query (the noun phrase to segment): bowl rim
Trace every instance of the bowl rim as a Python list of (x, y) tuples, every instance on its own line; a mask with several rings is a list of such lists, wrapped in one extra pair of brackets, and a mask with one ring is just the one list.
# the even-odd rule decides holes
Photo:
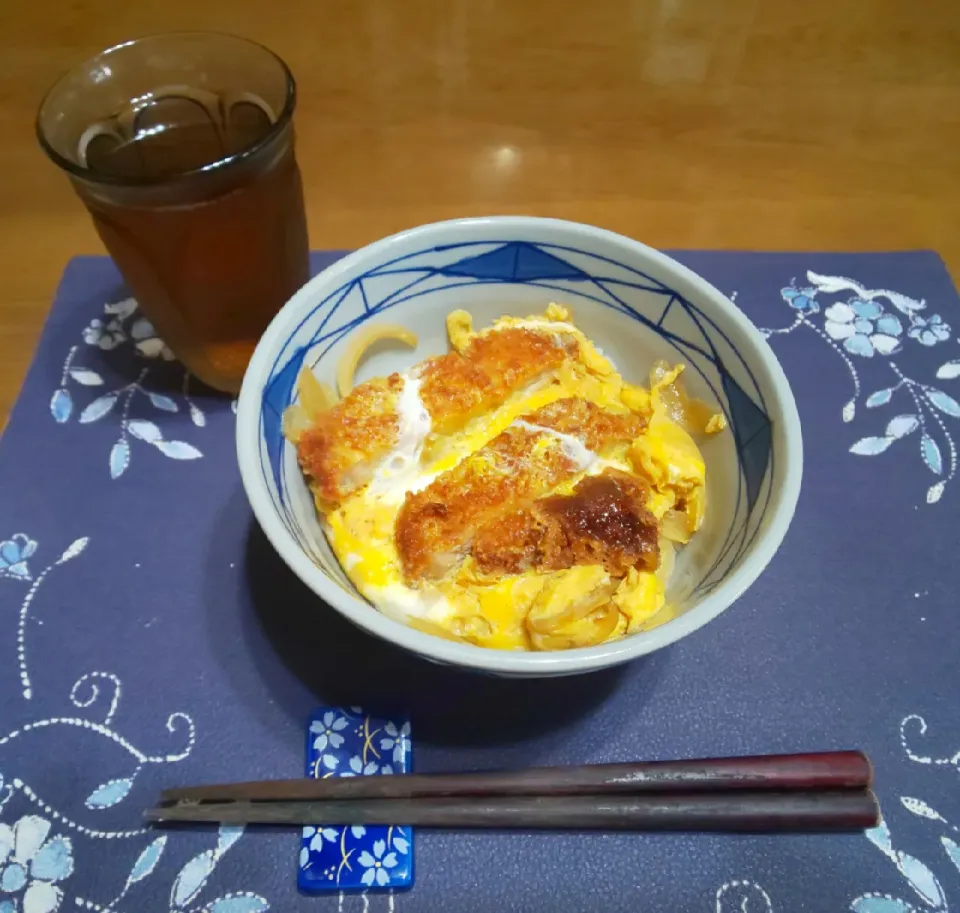
[[(534, 677), (582, 673), (621, 664), (676, 642), (717, 617), (749, 588), (773, 558), (788, 530), (799, 497), (803, 459), (802, 433), (797, 407), (787, 377), (768, 343), (737, 305), (699, 275), (664, 253), (619, 233), (579, 222), (531, 216), (483, 216), (433, 222), (400, 231), (353, 251), (321, 271), (296, 292), (273, 319), (255, 349), (243, 381), (237, 405), (236, 446), (242, 482), (256, 519), (274, 548), (300, 580), (320, 598), (366, 632), (430, 660), (487, 673)], [(317, 567), (281, 521), (273, 505), (259, 466), (259, 420), (264, 388), (274, 356), (286, 340), (292, 316), (317, 301), (319, 289), (339, 284), (347, 273), (371, 258), (390, 259), (390, 250), (454, 229), (481, 232), (495, 227), (531, 230), (550, 229), (589, 235), (593, 240), (632, 249), (720, 309), (752, 346), (771, 391), (767, 412), (778, 417), (772, 428), (782, 451), (783, 478), (779, 487), (772, 492), (761, 530), (744, 562), (696, 606), (659, 627), (599, 645), (552, 652), (508, 651), (452, 642), (417, 630), (384, 614), (364, 600), (349, 594)]]

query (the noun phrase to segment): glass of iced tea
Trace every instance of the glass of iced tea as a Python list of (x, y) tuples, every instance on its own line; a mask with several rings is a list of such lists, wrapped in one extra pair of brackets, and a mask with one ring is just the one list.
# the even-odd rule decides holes
[(65, 171), (93, 219), (96, 229), (144, 312), (170, 347), (196, 376), (213, 387), (229, 392), (237, 391), (254, 346), (273, 315), (308, 278), (308, 243), (300, 174), (294, 155), (295, 82), (286, 64), (270, 50), (243, 38), (213, 33), (171, 33), (129, 41), (102, 52), (61, 77), (42, 102), (36, 123), (40, 143), (52, 160)]

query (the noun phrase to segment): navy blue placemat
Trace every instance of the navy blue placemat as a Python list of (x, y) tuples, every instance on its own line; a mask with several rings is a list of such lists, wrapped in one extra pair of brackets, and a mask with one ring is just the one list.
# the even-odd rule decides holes
[[(955, 434), (960, 425), (960, 308), (942, 262), (933, 253), (781, 254), (682, 252), (677, 256), (729, 294), (768, 335), (794, 386), (804, 429), (806, 461), (803, 491), (793, 526), (774, 562), (740, 602), (697, 634), (626, 668), (577, 679), (524, 683), (474, 678), (418, 662), (364, 636), (316, 601), (283, 566), (252, 521), (235, 466), (232, 405), (191, 382), (137, 313), (106, 258), (79, 258), (68, 266), (32, 369), (0, 448), (0, 913), (64, 910), (252, 912), (264, 910), (449, 911), (828, 911), (883, 913), (960, 908), (960, 668), (955, 633), (960, 566), (953, 537), (960, 500)], [(886, 826), (865, 836), (722, 837), (548, 834), (417, 833), (418, 885), (408, 894), (309, 898), (296, 893), (300, 833), (218, 831), (144, 832), (140, 815), (165, 785), (300, 775), (305, 722), (316, 705), (356, 706), (382, 716), (410, 712), (420, 771), (861, 747), (873, 756)], [(317, 254), (318, 269), (338, 254)]]

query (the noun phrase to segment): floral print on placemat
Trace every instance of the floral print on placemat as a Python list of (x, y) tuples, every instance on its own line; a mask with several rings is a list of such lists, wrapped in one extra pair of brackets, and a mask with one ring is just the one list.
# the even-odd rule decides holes
[[(103, 317), (92, 320), (82, 332), (82, 342), (71, 347), (63, 362), (60, 383), (50, 399), (50, 412), (56, 423), (65, 424), (75, 418), (79, 424), (87, 425), (98, 422), (110, 415), (119, 416), (119, 435), (109, 452), (107, 464), (111, 478), (117, 479), (128, 470), (137, 441), (174, 460), (196, 460), (204, 455), (193, 442), (167, 438), (160, 425), (165, 414), (187, 412), (194, 428), (203, 429), (207, 424), (207, 416), (191, 393), (192, 376), (179, 363), (166, 368), (163, 363), (174, 361), (173, 353), (157, 336), (151, 323), (140, 314), (134, 298), (105, 304)], [(124, 358), (124, 363), (133, 368), (134, 376), (116, 385), (107, 382), (90, 355), (114, 352)], [(173, 391), (168, 384), (158, 388), (151, 380), (161, 371), (168, 382), (173, 370), (182, 376)]]
[[(927, 381), (948, 382), (960, 377), (960, 359), (947, 359), (934, 368), (934, 378), (916, 378), (902, 369), (896, 358), (908, 344), (930, 348), (949, 341), (953, 329), (937, 313), (926, 314), (927, 303), (891, 289), (869, 289), (854, 279), (806, 271), (807, 284), (798, 284), (795, 279), (779, 293), (794, 314), (793, 322), (781, 328), (761, 327), (761, 332), (770, 340), (802, 330), (814, 334), (843, 361), (849, 374), (854, 393), (840, 411), (843, 423), (856, 421), (859, 407), (876, 411), (876, 417), (863, 416), (866, 434), (851, 445), (850, 452), (862, 456), (877, 456), (902, 440), (913, 441), (921, 462), (936, 480), (926, 488), (925, 503), (937, 503), (957, 471), (958, 461), (953, 427), (945, 421), (960, 418), (960, 402), (941, 386)], [(877, 362), (877, 369), (865, 375), (866, 362)]]
[[(960, 826), (951, 822), (924, 798), (902, 795), (898, 797), (898, 805), (936, 830), (936, 836), (943, 852), (939, 859), (929, 858), (925, 861), (901, 848), (901, 844), (885, 815), (878, 826), (865, 832), (866, 839), (887, 858), (904, 880), (903, 896), (873, 891), (867, 891), (852, 900), (848, 909), (854, 913), (949, 913), (950, 907), (947, 891), (940, 880), (949, 876), (957, 884), (956, 895), (960, 900), (960, 881), (956, 877), (960, 872)], [(919, 714), (910, 714), (900, 723), (899, 736), (904, 756), (913, 763), (943, 769), (954, 774), (960, 773), (960, 749), (948, 755), (933, 755), (920, 748), (917, 741), (927, 736), (928, 724)], [(776, 913), (770, 893), (758, 884), (748, 880), (732, 880), (723, 884), (716, 892), (716, 913), (733, 913), (737, 910), (749, 913)], [(906, 838), (902, 845), (911, 846)]]
[[(0, 531), (0, 622), (5, 716), (0, 731), (0, 913), (106, 912), (255, 913), (271, 908), (364, 911), (561, 908), (595, 911), (631, 906), (670, 913), (692, 909), (731, 913), (844, 910), (854, 913), (960, 913), (960, 816), (954, 804), (960, 760), (949, 702), (957, 682), (950, 652), (950, 492), (956, 490), (956, 419), (960, 417), (957, 296), (940, 261), (931, 253), (764, 255), (692, 252), (678, 256), (720, 288), (740, 289), (744, 310), (763, 330), (786, 369), (801, 411), (811, 467), (791, 533), (794, 552), (773, 562), (759, 583), (775, 601), (754, 589), (716, 626), (623, 672), (608, 696), (558, 737), (532, 734), (504, 747), (422, 742), (425, 765), (446, 769), (659, 756), (696, 756), (705, 741), (724, 736), (713, 713), (679, 726), (689, 692), (714, 693), (751, 725), (750, 747), (767, 751), (805, 731), (809, 709), (848, 695), (852, 714), (817, 715), (817, 736), (836, 744), (853, 735), (876, 760), (885, 823), (863, 836), (736, 840), (721, 853), (698, 852), (711, 838), (690, 837), (682, 853), (673, 838), (645, 840), (639, 869), (636, 837), (425, 834), (417, 849), (428, 876), (402, 899), (391, 878), (414, 843), (407, 827), (377, 836), (367, 828), (320, 828), (307, 831), (307, 864), (325, 846), (358, 882), (355, 897), (336, 885), (326, 899), (296, 898), (294, 874), (304, 847), (264, 833), (238, 841), (241, 830), (156, 833), (140, 828), (140, 811), (160, 784), (281, 775), (261, 738), (299, 729), (307, 694), (275, 670), (277, 646), (246, 625), (240, 646), (219, 635), (237, 619), (256, 617), (248, 557), (260, 554), (232, 460), (230, 413), (183, 370), (125, 294), (116, 294), (120, 276), (104, 258), (72, 263), (4, 442), (7, 528)], [(336, 761), (335, 769), (347, 775), (396, 772), (410, 735), (397, 720)], [(309, 742), (321, 777), (354, 730), (343, 713), (315, 718)], [(147, 651), (167, 651), (204, 681), (179, 680)], [(755, 701), (756, 675), (767, 670), (770, 700)], [(894, 570), (873, 559), (887, 548), (903, 560)], [(163, 581), (167, 566), (179, 586), (174, 607)], [(916, 626), (903, 601), (925, 599)], [(857, 545), (846, 551), (845, 510)], [(185, 460), (159, 442), (192, 448)], [(242, 750), (220, 751), (239, 732)]]
[[(176, 852), (178, 836), (152, 836), (147, 828), (109, 829), (96, 825), (95, 815), (126, 801), (143, 769), (176, 763), (189, 758), (197, 738), (193, 717), (179, 710), (168, 715), (163, 727), (174, 742), (159, 753), (146, 752), (128, 739), (114, 723), (124, 690), (120, 678), (109, 671), (92, 670), (79, 676), (66, 696), (75, 712), (70, 715), (51, 716), (28, 712), (37, 699), (31, 673), (34, 659), (29, 636), (31, 619), (45, 582), (67, 564), (88, 555), (89, 538), (81, 537), (44, 560), (42, 546), (27, 534), (19, 531), (0, 542), (0, 595), (7, 604), (19, 602), (15, 628), (2, 641), (9, 652), (7, 663), (19, 667), (20, 697), (27, 709), (27, 720), (5, 733), (0, 732), (0, 913), (56, 913), (70, 897), (70, 906), (102, 913), (129, 913), (144, 908), (136, 896), (139, 884), (152, 876), (165, 852)], [(19, 767), (1, 751), (29, 734), (48, 743), (47, 752), (67, 750), (69, 733), (80, 731), (93, 735), (120, 748), (129, 760), (128, 773), (102, 782), (90, 789), (84, 802), (90, 822), (72, 818), (47, 801), (41, 786), (32, 785), (30, 763)], [(203, 889), (222, 858), (243, 834), (243, 828), (220, 828), (215, 845), (183, 861), (169, 889), (170, 913), (261, 913), (270, 907), (265, 898), (250, 892), (236, 892), (203, 901)], [(75, 871), (79, 841), (116, 844), (113, 855), (129, 854), (129, 873), (112, 896), (92, 898), (71, 892), (71, 877)], [(75, 771), (78, 778), (98, 776), (96, 768)]]

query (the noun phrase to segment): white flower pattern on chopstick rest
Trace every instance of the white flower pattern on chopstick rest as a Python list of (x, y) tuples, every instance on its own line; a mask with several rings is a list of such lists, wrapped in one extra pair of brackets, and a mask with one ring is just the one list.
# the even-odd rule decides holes
[(381, 751), (392, 753), (394, 763), (399, 765), (410, 750), (409, 742), (411, 731), (410, 723), (404, 723), (399, 730), (392, 722), (388, 722), (384, 728), (385, 737), (380, 740)]
[[(72, 346), (63, 362), (60, 384), (52, 395), (49, 408), (56, 423), (67, 424), (75, 415), (78, 424), (94, 424), (109, 416), (119, 417), (119, 436), (109, 452), (107, 464), (111, 479), (120, 478), (130, 467), (133, 441), (142, 441), (169, 458), (182, 461), (200, 458), (203, 454), (194, 444), (181, 440), (166, 438), (158, 422), (165, 414), (178, 413), (184, 407), (194, 427), (201, 428), (207, 426), (207, 416), (190, 394), (191, 374), (184, 368), (178, 395), (152, 388), (148, 382), (156, 364), (173, 360), (172, 352), (157, 336), (151, 324), (138, 313), (136, 301), (130, 298), (105, 305), (103, 317), (94, 320), (83, 330), (82, 339), (88, 346), (107, 353), (117, 350), (128, 352), (139, 367), (136, 380), (108, 389), (102, 374), (84, 362), (81, 344)], [(130, 414), (141, 405), (148, 410), (150, 417)]]
[(310, 731), (316, 736), (313, 743), (316, 751), (324, 751), (327, 747), (338, 748), (344, 744), (344, 737), (339, 733), (348, 726), (347, 719), (328, 711), (321, 720), (311, 724)]
[(398, 865), (397, 853), (387, 850), (386, 840), (376, 840), (372, 848), (372, 854), (364, 849), (357, 858), (358, 864), (366, 870), (361, 877), (361, 882), (368, 886), (376, 885), (381, 887), (390, 884), (390, 870)]
[[(958, 469), (958, 455), (953, 433), (943, 418), (960, 419), (960, 402), (944, 390), (906, 374), (894, 359), (909, 341), (928, 348), (950, 340), (952, 329), (938, 314), (922, 316), (926, 302), (889, 289), (868, 289), (853, 279), (807, 272), (807, 285), (799, 285), (794, 280), (780, 292), (782, 300), (795, 312), (793, 322), (782, 328), (759, 328), (769, 340), (802, 329), (810, 331), (843, 359), (853, 385), (853, 395), (840, 409), (844, 424), (854, 421), (864, 387), (860, 372), (869, 363), (882, 364), (887, 376), (861, 403), (869, 410), (889, 408), (897, 411), (872, 433), (851, 442), (848, 452), (860, 456), (879, 456), (901, 440), (914, 442), (922, 463), (938, 479), (926, 488), (926, 504), (938, 503)], [(948, 381), (960, 377), (960, 359), (945, 362), (936, 371), (936, 379)], [(864, 360), (859, 370), (853, 359)]]
[[(98, 901), (74, 893), (72, 907), (97, 913), (132, 913), (146, 908), (142, 900), (126, 900), (128, 894), (153, 875), (161, 859), (179, 839), (153, 835), (145, 829), (107, 830), (95, 827), (62, 813), (22, 778), (34, 770), (28, 762), (22, 771), (10, 770), (13, 765), (7, 746), (25, 745), (22, 758), (39, 757), (46, 750), (44, 741), (50, 741), (56, 750), (70, 752), (64, 742), (72, 731), (99, 738), (127, 763), (98, 785), (88, 786), (83, 806), (92, 816), (126, 801), (143, 769), (183, 761), (192, 753), (197, 733), (191, 716), (180, 711), (169, 714), (164, 728), (181, 744), (152, 755), (133, 744), (114, 726), (122, 695), (122, 680), (111, 672), (95, 670), (78, 677), (70, 690), (69, 700), (79, 715), (28, 718), (0, 737), (4, 770), (0, 772), (0, 913), (55, 913), (63, 908), (75, 864), (75, 840), (89, 841), (89, 850), (104, 842), (143, 841), (130, 855), (130, 871), (117, 894)], [(243, 828), (220, 828), (215, 847), (183, 861), (170, 887), (170, 913), (262, 913), (270, 908), (263, 896), (249, 892), (230, 892), (204, 903), (200, 898), (203, 889), (222, 857), (241, 837)], [(88, 538), (75, 539), (47, 568), (34, 576), (30, 564), (42, 550), (38, 542), (25, 533), (17, 533), (0, 542), (0, 579), (7, 578), (3, 586), (31, 585), (21, 603), (17, 643), (23, 699), (31, 701), (34, 696), (27, 651), (26, 622), (43, 584), (53, 570), (87, 553)], [(75, 770), (75, 776), (102, 775), (100, 765), (93, 771)], [(18, 817), (8, 817), (17, 806), (24, 806)]]

